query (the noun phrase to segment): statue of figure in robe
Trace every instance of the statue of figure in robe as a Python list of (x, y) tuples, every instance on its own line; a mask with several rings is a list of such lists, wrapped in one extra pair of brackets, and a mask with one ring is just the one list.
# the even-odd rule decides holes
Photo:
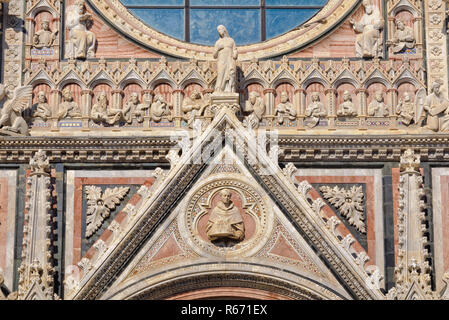
[(363, 4), (365, 12), (361, 20), (357, 23), (352, 19), (350, 19), (350, 23), (353, 27), (354, 31), (358, 34), (356, 38), (356, 56), (366, 58), (382, 57), (382, 49), (381, 32), (384, 22), (381, 16), (379, 9), (373, 5), (372, 0), (363, 0)]
[(216, 60), (217, 58), (217, 77), (215, 87), (215, 92), (220, 93), (227, 93), (236, 91), (236, 62), (238, 54), (234, 40), (230, 37), (226, 29), (223, 25), (219, 25), (217, 28), (220, 38), (216, 42), (213, 55)]
[(92, 24), (92, 16), (86, 12), (85, 1), (81, 0), (76, 0), (74, 4), (67, 9), (67, 15), (66, 19), (67, 27), (69, 30), (69, 39), (67, 51), (68, 58), (84, 59), (87, 58), (91, 58), (95, 56), (96, 35), (89, 30)]
[(222, 244), (225, 246), (229, 246), (243, 240), (245, 236), (245, 229), (244, 224), (240, 210), (236, 207), (231, 199), (232, 193), (231, 189), (224, 189), (220, 191), (221, 199), (212, 211), (206, 226), (206, 233), (209, 239), (218, 245), (218, 244)]

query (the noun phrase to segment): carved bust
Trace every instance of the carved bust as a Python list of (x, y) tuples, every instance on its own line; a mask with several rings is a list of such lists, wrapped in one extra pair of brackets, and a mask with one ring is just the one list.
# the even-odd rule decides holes
[(158, 122), (162, 120), (165, 116), (169, 122), (170, 121), (172, 120), (172, 118), (169, 105), (165, 100), (163, 96), (159, 94), (156, 94), (153, 102), (151, 105), (150, 112), (151, 118), (154, 122)]
[(227, 246), (243, 240), (245, 236), (245, 229), (242, 217), (240, 211), (234, 204), (231, 199), (232, 193), (231, 189), (223, 189), (220, 193), (221, 199), (211, 213), (206, 228), (206, 232), (209, 239), (213, 242)]
[(246, 102), (244, 111), (250, 114), (244, 118), (244, 122), (247, 127), (252, 128), (258, 128), (260, 122), (262, 118), (265, 113), (265, 105), (264, 101), (257, 92), (254, 91), (249, 94), (249, 98)]
[(145, 110), (149, 108), (150, 107), (149, 105), (140, 103), (139, 96), (137, 92), (133, 92), (130, 96), (130, 97), (124, 108), (123, 113), (125, 119), (128, 124), (131, 124), (134, 118), (139, 122), (143, 122), (145, 113)]
[(62, 91), (62, 98), (63, 102), (60, 104), (59, 109), (58, 118), (59, 120), (67, 118), (80, 118), (82, 115), (79, 107), (77, 103), (73, 101), (73, 96), (71, 91), (68, 87)]
[(400, 117), (403, 124), (408, 126), (409, 125), (410, 125), (413, 120), (415, 116), (415, 105), (411, 98), (410, 94), (409, 92), (405, 92), (403, 96), (403, 99), (400, 100), (397, 109), (397, 113)]
[(278, 124), (280, 124), (284, 123), (284, 119), (287, 118), (292, 121), (296, 119), (296, 111), (293, 105), (289, 100), (288, 94), (285, 91), (281, 93), (281, 99), (280, 103), (276, 106), (275, 115), (276, 117), (277, 115), (277, 120)]
[(357, 116), (357, 113), (354, 107), (354, 103), (352, 102), (352, 98), (350, 92), (348, 91), (344, 91), (343, 96), (343, 103), (341, 104), (339, 109), (337, 113), (338, 116)]
[(368, 109), (368, 114), (369, 116), (380, 117), (386, 117), (389, 115), (389, 111), (387, 106), (384, 102), (383, 92), (379, 90), (375, 92), (373, 101), (369, 104)]
[(309, 127), (314, 127), (318, 124), (319, 120), (327, 115), (324, 104), (320, 101), (320, 96), (318, 92), (313, 92), (311, 95), (311, 102), (306, 109), (306, 116), (309, 117), (310, 122), (306, 125)]
[(396, 20), (395, 25), (396, 23), (396, 31), (393, 38), (391, 42), (393, 46), (392, 48), (394, 53), (400, 53), (407, 49), (411, 49), (415, 47), (416, 41), (413, 29), (405, 25), (405, 23), (401, 20)]
[(38, 101), (33, 108), (35, 110), (33, 114), (33, 117), (38, 119), (42, 119), (44, 121), (51, 117), (51, 111), (49, 106), (47, 102), (46, 96), (44, 91), (39, 91), (37, 95), (38, 99)]
[(41, 23), (41, 30), (38, 31), (34, 34), (33, 39), (33, 46), (38, 49), (45, 47), (51, 47), (56, 39), (57, 32), (59, 31), (52, 32), (50, 29), (50, 22), (47, 20), (43, 20)]

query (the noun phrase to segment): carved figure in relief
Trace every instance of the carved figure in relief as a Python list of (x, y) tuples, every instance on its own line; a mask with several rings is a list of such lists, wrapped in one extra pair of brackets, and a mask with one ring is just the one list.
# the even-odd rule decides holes
[(128, 124), (131, 124), (134, 118), (140, 123), (144, 121), (145, 110), (149, 109), (150, 108), (149, 104), (146, 104), (140, 103), (138, 93), (134, 92), (132, 93), (131, 93), (130, 97), (124, 108), (123, 113), (125, 119)]
[(432, 83), (430, 90), (431, 94), (427, 96), (423, 105), (419, 106), (417, 111), (420, 123), (425, 117), (426, 123), (425, 128), (429, 129), (436, 132), (439, 131), (445, 131), (449, 129), (449, 119), (448, 115), (449, 105), (449, 100), (445, 98), (442, 92), (440, 91), (441, 83), (437, 81)]
[(263, 98), (261, 98), (257, 92), (253, 91), (249, 94), (249, 99), (246, 101), (244, 111), (246, 113), (250, 113), (245, 118), (243, 122), (246, 127), (254, 129), (259, 127), (259, 124), (262, 118), (265, 113), (265, 104)]
[(307, 107), (305, 113), (309, 121), (305, 125), (311, 128), (315, 127), (319, 122), (321, 118), (326, 117), (327, 113), (324, 105), (320, 100), (320, 94), (317, 92), (312, 92), (311, 97), (311, 102)]
[(357, 57), (369, 58), (380, 57), (382, 56), (382, 51), (381, 32), (384, 22), (381, 16), (379, 9), (373, 5), (372, 0), (363, 0), (363, 4), (365, 12), (361, 20), (357, 23), (352, 19), (350, 19), (350, 23), (353, 27), (354, 31), (358, 34), (356, 38), (356, 53)]
[(51, 111), (49, 105), (48, 106), (46, 95), (44, 91), (39, 91), (37, 95), (38, 99), (38, 101), (33, 107), (35, 110), (33, 114), (33, 118), (38, 119), (40, 119), (44, 121), (48, 121), (46, 120), (51, 117)]
[(65, 88), (62, 92), (62, 98), (63, 102), (59, 105), (58, 120), (69, 118), (79, 118), (82, 116), (81, 111), (77, 103), (73, 100), (73, 96), (71, 91), (69, 88)]
[[(32, 90), (32, 86), (27, 86), (23, 87), (15, 88), (13, 99), (5, 101), (1, 110), (0, 125), (1, 133), (6, 134), (12, 134), (29, 135), (29, 128), (27, 124), (22, 115), (25, 110), (31, 107)], [(3, 100), (6, 96), (6, 91), (3, 85), (0, 83), (0, 100)]]
[(415, 47), (416, 41), (413, 29), (405, 25), (405, 23), (401, 20), (397, 19), (395, 23), (396, 25), (396, 31), (393, 39), (389, 42), (392, 46), (393, 52), (396, 53), (400, 53), (407, 49), (411, 49)]
[(296, 118), (297, 112), (293, 105), (289, 100), (288, 94), (285, 91), (281, 93), (281, 99), (280, 103), (276, 106), (275, 113), (276, 118), (277, 116), (277, 120), (278, 124), (282, 124), (284, 123), (284, 119), (287, 118), (293, 122)]
[(170, 110), (170, 106), (165, 100), (163, 96), (159, 94), (156, 94), (153, 102), (151, 105), (150, 111), (151, 119), (155, 122), (160, 122), (165, 117), (168, 121), (172, 121), (172, 118)]
[(89, 30), (92, 24), (92, 16), (86, 12), (85, 1), (81, 0), (76, 0), (74, 4), (67, 9), (67, 15), (66, 19), (67, 27), (69, 30), (69, 41), (67, 50), (68, 52), (68, 57), (80, 59), (90, 58), (95, 56), (96, 35)]
[(352, 102), (352, 98), (350, 92), (346, 90), (343, 94), (343, 102), (344, 103), (340, 104), (339, 109), (337, 113), (338, 116), (357, 116), (357, 113), (355, 109), (354, 103)]
[(50, 22), (47, 20), (43, 20), (41, 23), (41, 27), (42, 29), (36, 32), (33, 37), (33, 46), (38, 49), (39, 49), (52, 46), (55, 42), (58, 31), (52, 32), (50, 29)]
[(213, 56), (217, 61), (217, 77), (215, 87), (215, 92), (235, 92), (236, 86), (236, 61), (238, 57), (237, 49), (234, 41), (229, 35), (226, 28), (222, 25), (219, 25), (217, 28), (220, 38), (215, 44)]
[(415, 117), (415, 104), (412, 100), (409, 92), (405, 92), (397, 107), (397, 113), (400, 117), (403, 124), (409, 126), (414, 119)]
[(184, 114), (183, 120), (186, 121), (188, 126), (192, 127), (194, 121), (196, 116), (200, 116), (204, 114), (207, 107), (211, 105), (210, 96), (206, 95), (203, 96), (199, 91), (193, 90), (189, 97), (186, 97), (183, 101), (182, 106), (182, 110)]
[(211, 213), (206, 228), (206, 233), (209, 239), (217, 245), (224, 244), (224, 246), (228, 246), (231, 244), (244, 240), (245, 234), (245, 228), (241, 214), (238, 208), (236, 207), (231, 199), (232, 193), (231, 189), (223, 189), (220, 193), (221, 199)]
[(368, 114), (369, 116), (380, 117), (386, 117), (389, 115), (389, 111), (387, 106), (384, 102), (383, 92), (379, 90), (375, 92), (373, 101), (369, 104), (368, 109)]
[(118, 109), (114, 109), (109, 106), (107, 96), (105, 92), (100, 92), (100, 93), (97, 99), (97, 103), (92, 107), (91, 114), (91, 118), (94, 122), (101, 123), (106, 123), (111, 125), (118, 122), (123, 116), (122, 110)]

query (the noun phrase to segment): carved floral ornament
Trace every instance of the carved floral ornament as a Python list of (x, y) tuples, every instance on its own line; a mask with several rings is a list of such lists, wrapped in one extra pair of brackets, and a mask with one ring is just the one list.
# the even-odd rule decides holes
[(188, 235), (188, 241), (194, 243), (194, 248), (200, 255), (235, 257), (247, 256), (259, 249), (267, 240), (273, 224), (273, 214), (258, 190), (242, 180), (238, 174), (225, 174), (226, 178), (221, 174), (210, 176), (203, 184), (192, 192), (186, 205), (186, 212), (178, 219), (181, 230), (186, 230), (181, 234)]

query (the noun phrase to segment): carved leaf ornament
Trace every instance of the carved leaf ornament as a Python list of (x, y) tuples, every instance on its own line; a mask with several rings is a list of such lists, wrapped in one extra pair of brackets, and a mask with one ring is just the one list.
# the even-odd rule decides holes
[(101, 187), (91, 186), (87, 186), (86, 189), (87, 204), (88, 206), (86, 216), (86, 238), (91, 237), (101, 226), (106, 218), (110, 216), (110, 211), (115, 209), (120, 203), (129, 191), (130, 187), (123, 187), (107, 188), (102, 195)]
[(332, 205), (336, 207), (339, 211), (348, 221), (350, 225), (355, 226), (358, 231), (362, 233), (366, 233), (364, 210), (364, 195), (361, 186), (353, 186), (349, 189), (340, 188), (337, 186), (333, 187), (327, 186), (321, 186), (320, 189), (324, 196)]

